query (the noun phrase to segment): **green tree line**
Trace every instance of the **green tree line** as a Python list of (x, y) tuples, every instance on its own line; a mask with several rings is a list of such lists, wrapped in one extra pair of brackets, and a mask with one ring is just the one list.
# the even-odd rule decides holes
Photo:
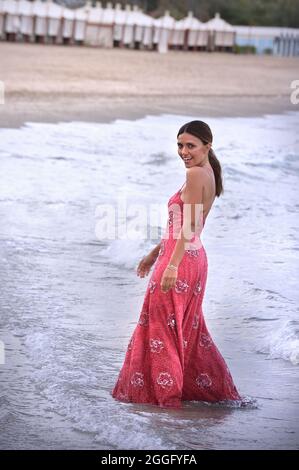
[[(112, 4), (120, 3), (123, 6), (127, 4), (134, 5), (138, 5), (145, 12), (155, 17), (158, 17), (164, 14), (165, 10), (169, 10), (170, 14), (177, 19), (181, 19), (187, 15), (188, 11), (193, 11), (194, 15), (202, 21), (206, 21), (214, 17), (215, 13), (219, 12), (222, 18), (234, 25), (278, 26), (299, 28), (299, 0), (129, 0), (113, 0)], [(56, 0), (58, 3), (70, 6), (82, 6), (86, 2), (83, 0)], [(106, 5), (107, 1), (101, 1), (102, 6)], [(98, 3), (94, 0), (94, 4)]]

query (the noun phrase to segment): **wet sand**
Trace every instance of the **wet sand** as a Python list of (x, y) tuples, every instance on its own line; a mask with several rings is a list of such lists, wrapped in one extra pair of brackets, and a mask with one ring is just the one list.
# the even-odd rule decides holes
[(290, 83), (298, 77), (298, 60), (294, 58), (245, 55), (240, 56), (228, 53), (210, 53), (170, 51), (165, 55), (150, 51), (112, 50), (82, 47), (8, 43), (2, 42), (0, 46), (1, 68), (0, 79), (5, 84), (5, 104), (0, 106), (0, 127), (17, 127), (28, 121), (43, 122), (77, 121), (98, 122), (105, 122), (117, 119), (136, 119), (145, 115), (167, 113), (182, 114), (199, 117), (204, 116), (252, 116), (264, 114), (278, 113), (299, 108), (290, 102)]

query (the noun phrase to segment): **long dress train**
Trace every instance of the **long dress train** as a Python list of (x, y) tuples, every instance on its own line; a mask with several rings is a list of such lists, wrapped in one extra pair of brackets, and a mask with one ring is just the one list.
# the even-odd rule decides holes
[(124, 362), (111, 395), (116, 399), (125, 402), (154, 404), (163, 407), (181, 408), (183, 402), (192, 400), (211, 402), (241, 399), (225, 361), (212, 339), (205, 322), (202, 306), (208, 271), (207, 253), (200, 242), (200, 248), (186, 250), (179, 267), (175, 286), (166, 293), (161, 292), (160, 284), (163, 273), (169, 261), (176, 243), (175, 230), (183, 224), (183, 203), (179, 191), (168, 200), (168, 224), (167, 233), (162, 237), (160, 251), (147, 287), (138, 323), (129, 342)]

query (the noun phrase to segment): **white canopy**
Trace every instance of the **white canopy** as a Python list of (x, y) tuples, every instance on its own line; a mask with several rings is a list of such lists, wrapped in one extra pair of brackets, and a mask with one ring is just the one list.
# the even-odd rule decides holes
[(106, 6), (102, 11), (103, 12), (101, 20), (101, 24), (106, 25), (112, 25), (114, 21), (115, 11), (112, 7), (112, 5), (109, 1)]
[(46, 18), (47, 16), (48, 9), (49, 3), (47, 2), (43, 2), (40, 0), (35, 0), (33, 4), (33, 14), (38, 17)]
[(3, 12), (10, 14), (17, 14), (18, 10), (18, 4), (16, 0), (5, 0), (3, 4)]
[(62, 14), (63, 9), (62, 7), (58, 5), (53, 3), (49, 3), (48, 6), (47, 16), (50, 18), (56, 19), (60, 19)]
[(175, 24), (175, 19), (169, 15), (169, 11), (166, 11), (164, 15), (164, 16), (161, 17), (155, 20), (154, 21), (154, 26), (158, 27), (159, 28), (163, 28), (172, 30), (174, 28)]
[(135, 16), (136, 24), (140, 26), (153, 26), (154, 22), (154, 20), (151, 16), (147, 15), (140, 11), (138, 11)]
[(103, 9), (100, 7), (93, 7), (87, 10), (87, 22), (89, 23), (100, 24), (102, 19), (103, 13)]
[(79, 8), (75, 10), (75, 17), (76, 21), (86, 21), (87, 17), (88, 11), (85, 6), (84, 8)]
[(120, 4), (116, 4), (114, 15), (114, 24), (117, 25), (124, 25), (128, 16), (128, 12), (127, 8), (126, 10), (121, 9), (121, 5)]
[(222, 31), (229, 32), (233, 32), (235, 31), (234, 27), (227, 22), (221, 18), (219, 13), (216, 13), (214, 18), (205, 23), (204, 24), (204, 25), (208, 30), (213, 31), (219, 31), (224, 32)]
[(26, 16), (30, 16), (32, 15), (33, 7), (33, 3), (27, 0), (19, 0), (19, 14), (22, 15)]
[(194, 30), (198, 30), (201, 26), (203, 23), (193, 16), (193, 12), (189, 11), (191, 12), (188, 12), (188, 16), (184, 18), (179, 22), (182, 26), (185, 29)]

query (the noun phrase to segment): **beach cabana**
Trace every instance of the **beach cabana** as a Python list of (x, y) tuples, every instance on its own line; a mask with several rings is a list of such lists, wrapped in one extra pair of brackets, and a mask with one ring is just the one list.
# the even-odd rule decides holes
[(169, 46), (174, 49), (183, 49), (185, 41), (185, 34), (184, 19), (177, 21), (175, 21), (174, 27), (170, 35)]
[(91, 46), (100, 46), (100, 40), (99, 36), (100, 32), (100, 26), (103, 10), (100, 3), (97, 4), (100, 5), (96, 7), (92, 7), (90, 1), (87, 6), (87, 16), (85, 29), (85, 33), (84, 44)]
[(62, 18), (62, 14), (63, 8), (59, 5), (55, 4), (51, 2), (51, 3), (48, 4), (47, 15), (47, 35), (51, 42), (56, 42), (59, 38), (61, 34)]
[(127, 47), (133, 47), (134, 45), (134, 29), (137, 19), (137, 14), (136, 5), (132, 11), (130, 5), (126, 5), (126, 10), (128, 14), (127, 15), (124, 27), (123, 44)]
[(4, 0), (0, 0), (0, 39), (4, 38), (4, 20), (5, 16), (4, 9)]
[(171, 34), (175, 26), (175, 19), (169, 15), (169, 11), (165, 11), (165, 15), (162, 17), (154, 20), (154, 34), (153, 39), (154, 47), (161, 53), (166, 53), (168, 50), (168, 45)]
[(139, 10), (135, 14), (135, 24), (134, 37), (135, 47), (140, 45), (144, 48), (148, 48), (148, 49), (152, 48), (153, 34), (153, 26), (154, 22), (153, 18)]
[(193, 16), (193, 12), (189, 12), (187, 17), (185, 18), (184, 23), (184, 28), (187, 33), (187, 44), (188, 48), (194, 48), (197, 44), (197, 38), (201, 23), (198, 19)]
[(78, 43), (83, 43), (85, 38), (86, 20), (87, 22), (88, 9), (85, 7), (81, 8), (79, 8), (75, 10), (74, 24), (73, 37), (75, 42)]
[(200, 24), (196, 40), (196, 45), (197, 49), (206, 50), (208, 49), (209, 39), (209, 35), (210, 33), (208, 28), (206, 25), (206, 23), (200, 23)]
[(63, 8), (62, 13), (62, 40), (64, 43), (68, 43), (73, 42), (74, 38), (73, 37), (74, 28), (75, 20), (75, 11), (67, 8)]
[(32, 39), (33, 37), (34, 30), (33, 11), (33, 3), (28, 1), (29, 0), (19, 0), (19, 10), (20, 28), (20, 32), (22, 35), (23, 39), (28, 40)]
[(236, 31), (234, 27), (221, 18), (219, 13), (216, 13), (214, 18), (205, 23), (204, 22), (204, 26), (209, 32), (209, 47), (211, 50), (225, 48), (233, 48), (235, 41), (235, 37)]
[(199, 33), (200, 27), (202, 23), (196, 18), (193, 16), (193, 12), (189, 11), (191, 12), (188, 12), (188, 16), (181, 20), (184, 28), (185, 33), (184, 36), (184, 46), (187, 48), (193, 48), (197, 46), (197, 40)]
[(114, 47), (113, 46), (113, 31), (114, 17), (115, 11), (112, 7), (112, 6), (111, 2), (108, 2), (106, 6), (107, 7), (102, 10), (102, 14), (100, 27), (98, 39), (98, 42), (101, 47), (110, 48)]
[(9, 40), (15, 40), (17, 32), (19, 32), (20, 24), (18, 8), (18, 2), (15, 0), (5, 0), (3, 4), (4, 22), (4, 29), (5, 37)]
[(113, 38), (114, 46), (121, 46), (123, 42), (124, 32), (125, 25), (128, 14), (128, 9), (124, 10), (121, 8), (121, 4), (117, 3), (115, 7), (114, 15), (113, 34)]
[(46, 40), (48, 29), (48, 9), (49, 3), (47, 2), (43, 2), (39, 0), (35, 0), (33, 4), (34, 26), (34, 33), (35, 37), (38, 41), (42, 41), (45, 42)]

